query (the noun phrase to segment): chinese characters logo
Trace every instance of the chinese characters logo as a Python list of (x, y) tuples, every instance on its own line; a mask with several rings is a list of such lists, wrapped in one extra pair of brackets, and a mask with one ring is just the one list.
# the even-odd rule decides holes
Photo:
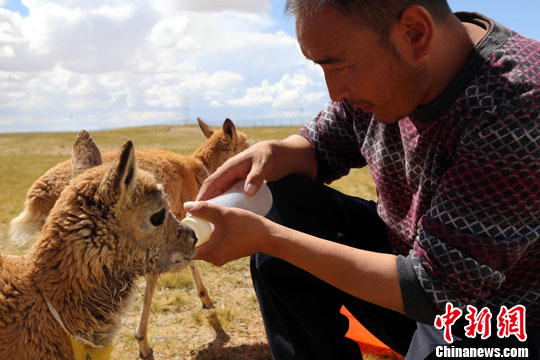
[[(527, 339), (525, 328), (525, 307), (521, 305), (517, 305), (509, 309), (503, 305), (496, 318), (497, 322), (497, 336), (501, 338), (506, 337), (514, 336), (522, 342)], [(464, 329), (467, 337), (474, 338), (479, 334), (483, 340), (489, 338), (492, 332), (491, 325), (492, 314), (489, 308), (485, 307), (479, 311), (476, 307), (469, 305), (466, 307), (467, 311), (465, 318), (468, 322)], [(453, 340), (451, 328), (454, 324), (463, 314), (462, 310), (453, 306), (451, 303), (446, 303), (445, 314), (437, 315), (434, 322), (434, 326), (438, 329), (444, 330), (444, 340), (452, 344)]]

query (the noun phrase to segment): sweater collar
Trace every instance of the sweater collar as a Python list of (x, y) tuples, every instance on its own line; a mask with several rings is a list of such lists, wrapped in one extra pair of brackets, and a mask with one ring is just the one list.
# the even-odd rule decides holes
[(436, 98), (428, 104), (417, 107), (409, 116), (413, 121), (428, 122), (436, 120), (444, 115), (459, 96), (471, 82), (482, 65), (487, 62), (491, 53), (505, 43), (510, 34), (510, 30), (491, 19), (479, 13), (459, 12), (455, 14), (462, 22), (467, 22), (480, 24), (479, 20), (489, 24), (489, 28), (487, 33), (474, 48), (468, 58), (464, 66), (452, 83)]

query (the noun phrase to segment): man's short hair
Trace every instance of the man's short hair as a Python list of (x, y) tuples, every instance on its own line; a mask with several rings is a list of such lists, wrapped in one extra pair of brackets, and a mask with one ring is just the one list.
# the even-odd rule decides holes
[(446, 0), (287, 0), (284, 12), (295, 16), (309, 16), (318, 11), (325, 6), (333, 6), (343, 15), (356, 18), (360, 25), (372, 30), (379, 34), (381, 39), (388, 40), (392, 25), (399, 20), (403, 10), (410, 5), (418, 5), (424, 7), (431, 15), (435, 21), (444, 22), (452, 12)]

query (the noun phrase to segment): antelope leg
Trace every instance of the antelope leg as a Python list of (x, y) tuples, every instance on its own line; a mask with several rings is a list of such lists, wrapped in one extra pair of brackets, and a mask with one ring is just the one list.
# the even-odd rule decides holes
[(193, 260), (189, 266), (191, 271), (194, 283), (199, 297), (202, 303), (204, 308), (208, 309), (213, 307), (212, 301), (208, 294), (208, 291), (203, 282), (198, 269), (195, 262)]
[(138, 325), (136, 329), (135, 336), (138, 343), (139, 351), (139, 355), (141, 359), (148, 360), (154, 360), (153, 351), (149, 343), (147, 334), (148, 322), (151, 309), (151, 305), (153, 296), (155, 289), (158, 277), (157, 275), (148, 275), (146, 278), (146, 287), (144, 296), (143, 305)]

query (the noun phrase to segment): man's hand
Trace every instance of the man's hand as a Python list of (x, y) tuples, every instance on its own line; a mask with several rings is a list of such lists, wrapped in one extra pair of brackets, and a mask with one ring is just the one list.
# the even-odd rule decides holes
[(258, 191), (264, 180), (275, 181), (293, 173), (300, 174), (314, 178), (317, 172), (317, 162), (314, 151), (308, 140), (298, 135), (293, 135), (282, 141), (272, 140), (259, 142), (228, 160), (205, 180), (195, 200), (207, 200), (215, 197), (223, 193), (240, 180), (246, 179), (244, 190), (248, 195), (253, 195)]
[(258, 143), (229, 159), (205, 180), (197, 196), (196, 200), (205, 200), (213, 198), (223, 193), (240, 180), (246, 179), (244, 190), (248, 195), (254, 195), (259, 189), (265, 179), (272, 171), (273, 165), (272, 148), (277, 141), (264, 141)]
[(185, 203), (185, 209), (193, 215), (208, 220), (216, 226), (208, 242), (197, 248), (195, 259), (205, 260), (219, 266), (233, 260), (259, 252), (265, 253), (282, 259), (307, 271), (334, 286), (352, 295), (381, 306), (403, 313), (403, 305), (395, 255), (366, 251), (319, 238), (288, 228), (245, 210), (225, 207), (209, 202), (202, 201)]
[(209, 221), (216, 226), (208, 242), (197, 248), (195, 260), (205, 260), (215, 265), (220, 266), (228, 262), (263, 251), (267, 237), (268, 229), (273, 223), (263, 217), (242, 209), (224, 207), (210, 202), (203, 201), (189, 202), (184, 204), (185, 209), (193, 215)]

